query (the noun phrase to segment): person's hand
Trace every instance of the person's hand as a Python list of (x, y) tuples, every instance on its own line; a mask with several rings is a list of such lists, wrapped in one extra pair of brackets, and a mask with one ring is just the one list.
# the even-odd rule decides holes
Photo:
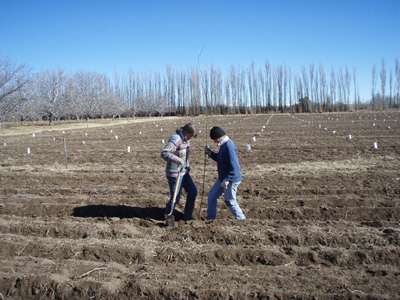
[(220, 186), (221, 188), (226, 189), (227, 189), (229, 185), (229, 181), (223, 181)]
[(178, 157), (176, 161), (176, 165), (177, 164), (181, 166), (181, 170), (183, 170), (186, 166), (186, 165), (185, 161)]
[(208, 146), (205, 146), (204, 153), (208, 155), (209, 156), (210, 156), (212, 151), (211, 150)]
[(185, 164), (184, 163), (184, 160), (178, 157), (177, 156), (176, 163), (176, 164), (181, 165)]

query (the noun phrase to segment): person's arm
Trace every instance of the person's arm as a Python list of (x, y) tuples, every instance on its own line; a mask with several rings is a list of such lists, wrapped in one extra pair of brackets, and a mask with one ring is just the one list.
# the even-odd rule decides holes
[(207, 146), (205, 146), (205, 154), (206, 154), (212, 159), (217, 162), (217, 158), (218, 154), (214, 152)]
[(181, 165), (185, 162), (183, 160), (174, 154), (176, 152), (177, 148), (176, 144), (170, 139), (167, 143), (163, 150), (161, 152), (161, 156), (165, 161), (169, 161), (174, 162)]

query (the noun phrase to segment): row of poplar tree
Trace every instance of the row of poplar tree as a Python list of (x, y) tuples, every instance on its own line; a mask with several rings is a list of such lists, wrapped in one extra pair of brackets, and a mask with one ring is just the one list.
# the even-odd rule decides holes
[(350, 71), (348, 67), (330, 70), (327, 74), (322, 64), (317, 67), (313, 64), (302, 66), (300, 73), (292, 73), (291, 69), (285, 65), (272, 66), (267, 59), (262, 68), (257, 68), (253, 62), (248, 68), (232, 66), (224, 75), (220, 69), (213, 66), (201, 68), (192, 66), (177, 71), (167, 64), (165, 74), (158, 72), (135, 72), (132, 68), (125, 74), (114, 73), (112, 78), (105, 74), (81, 71), (73, 73), (60, 68), (35, 72), (26, 64), (20, 64), (9, 58), (0, 58), (0, 121), (13, 120), (19, 121), (45, 119), (51, 121), (57, 119), (74, 119), (125, 116), (222, 114), (285, 112), (324, 112), (358, 110), (368, 108), (375, 110), (399, 107), (400, 75), (398, 59), (395, 59), (395, 70), (386, 71), (384, 59), (379, 70), (373, 64), (371, 98), (368, 102), (361, 101), (355, 68)]

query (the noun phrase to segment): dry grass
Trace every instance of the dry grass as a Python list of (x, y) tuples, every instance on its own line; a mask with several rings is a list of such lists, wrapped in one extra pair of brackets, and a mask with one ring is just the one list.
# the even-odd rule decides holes
[(330, 171), (341, 172), (364, 171), (371, 166), (371, 161), (364, 158), (358, 158), (356, 159), (337, 160), (333, 162), (329, 161), (307, 162), (293, 163), (273, 164), (275, 165), (261, 164), (256, 166), (257, 173), (260, 174), (275, 172), (283, 172), (289, 175), (294, 175), (298, 173), (308, 173), (318, 171)]
[[(48, 132), (64, 130), (70, 130), (86, 128), (93, 128), (107, 126), (113, 126), (131, 124), (136, 123), (149, 122), (162, 119), (158, 117), (154, 117), (150, 118), (131, 118), (127, 119), (123, 118), (119, 119), (100, 119), (90, 120), (89, 122), (77, 120), (67, 121), (63, 121), (55, 122), (51, 127), (47, 121), (27, 122), (23, 124), (19, 124), (14, 122), (7, 122), (3, 124), (0, 128), (0, 136), (20, 135), (48, 131)], [(162, 120), (166, 119), (170, 120), (174, 119), (178, 119), (180, 117), (166, 117)]]

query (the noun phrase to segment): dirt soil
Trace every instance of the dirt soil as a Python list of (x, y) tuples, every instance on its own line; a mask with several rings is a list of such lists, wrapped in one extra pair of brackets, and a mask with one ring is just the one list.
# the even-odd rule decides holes
[[(190, 118), (153, 118), (134, 123), (110, 121), (98, 127), (84, 122), (80, 128), (65, 130), (62, 123), (40, 130), (14, 135), (4, 127), (0, 131), (0, 299), (310, 299), (400, 299), (400, 116), (399, 112), (365, 113), (346, 114), (214, 116)], [(164, 145), (176, 128), (192, 120), (201, 131), (198, 138), (191, 142), (191, 174), (198, 189), (194, 221), (182, 221), (184, 197), (175, 212), (176, 226), (167, 228), (163, 219), (163, 209), (169, 197), (168, 184), (164, 173), (165, 163), (159, 155)], [(206, 129), (216, 125), (221, 126), (237, 145), (243, 178), (238, 190), (238, 200), (247, 218), (243, 221), (234, 220), (221, 198), (216, 221), (206, 221), (207, 193), (217, 176), (216, 163), (204, 157), (203, 151), (206, 140), (215, 152), (218, 148), (206, 135)], [(68, 169), (65, 161), (63, 138), (66, 146)]]

